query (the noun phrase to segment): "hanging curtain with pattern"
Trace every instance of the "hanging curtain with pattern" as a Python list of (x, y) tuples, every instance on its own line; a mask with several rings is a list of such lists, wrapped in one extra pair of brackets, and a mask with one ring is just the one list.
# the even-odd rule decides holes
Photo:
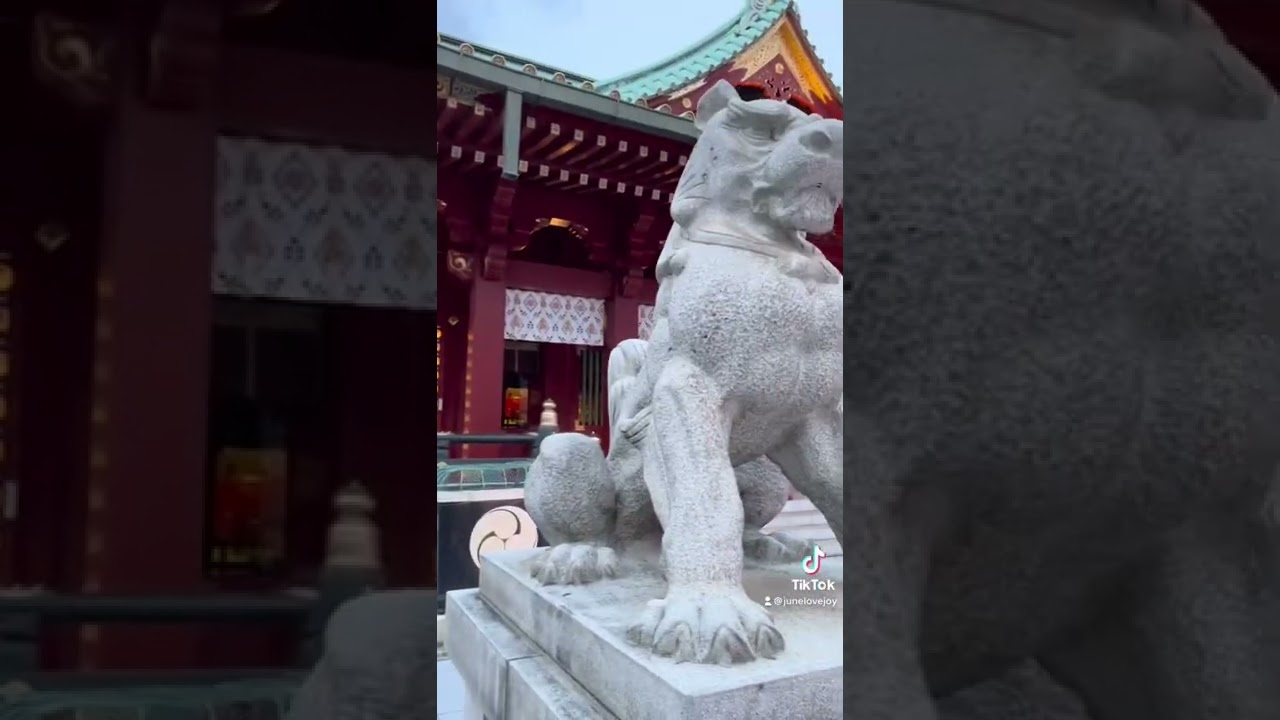
[(212, 288), (216, 294), (312, 302), (417, 309), (436, 308), (436, 178), (433, 160), (224, 136), (218, 140), (215, 241)]

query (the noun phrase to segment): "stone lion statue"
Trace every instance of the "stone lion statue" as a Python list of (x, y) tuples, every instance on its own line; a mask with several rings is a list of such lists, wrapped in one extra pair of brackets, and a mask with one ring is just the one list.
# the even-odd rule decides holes
[(858, 69), (857, 112), (850, 114), (845, 213), (845, 549), (845, 713), (860, 720), (933, 720), (938, 717), (1122, 720), (1271, 720), (1280, 716), (1280, 583), (1275, 524), (1267, 509), (1280, 461), (1280, 126), (1271, 88), (1192, 3), (1172, 0), (863, 0), (847, 29), (846, 60)]
[(535, 562), (532, 573), (543, 582), (587, 582), (616, 572), (618, 546), (661, 533), (661, 560), (669, 584), (667, 596), (629, 629), (630, 640), (661, 655), (704, 663), (727, 663), (774, 656), (785, 646), (767, 611), (748, 598), (742, 587), (744, 552), (766, 559), (797, 559), (808, 547), (795, 539), (759, 531), (785, 504), (788, 480), (824, 513), (838, 539), (842, 539), (841, 275), (806, 238), (806, 233), (830, 231), (842, 193), (843, 126), (773, 100), (742, 101), (729, 83), (719, 82), (700, 99), (695, 123), (702, 132), (676, 191), (671, 211), (675, 224), (659, 259), (655, 325), (649, 341), (626, 340), (610, 356), (608, 380), (612, 434), (608, 459), (593, 439), (573, 433), (547, 437), (526, 479), (526, 506), (553, 547)]
[(415, 589), (372, 593), (355, 598), (340, 606), (329, 619), (324, 636), (324, 653), (295, 696), (287, 720), (420, 720), (435, 715), (435, 629), (436, 597), (434, 591)]

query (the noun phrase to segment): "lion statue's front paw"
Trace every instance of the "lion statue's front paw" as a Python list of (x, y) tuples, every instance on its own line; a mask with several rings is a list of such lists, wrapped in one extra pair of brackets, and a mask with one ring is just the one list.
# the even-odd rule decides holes
[(554, 546), (536, 557), (530, 567), (532, 577), (544, 585), (569, 584), (585, 584), (617, 576), (618, 560), (615, 552), (610, 548), (586, 543), (571, 543)]
[(775, 658), (785, 647), (785, 641), (765, 609), (748, 598), (739, 587), (692, 590), (672, 588), (665, 599), (651, 601), (641, 620), (628, 629), (628, 638), (633, 644), (651, 649), (655, 654), (671, 657), (679, 662), (693, 662), (724, 665), (750, 661), (760, 657)]
[(809, 541), (782, 533), (774, 533), (769, 535), (759, 532), (748, 532), (744, 534), (743, 546), (745, 555), (756, 560), (771, 563), (785, 563), (798, 561), (809, 553), (814, 544)]

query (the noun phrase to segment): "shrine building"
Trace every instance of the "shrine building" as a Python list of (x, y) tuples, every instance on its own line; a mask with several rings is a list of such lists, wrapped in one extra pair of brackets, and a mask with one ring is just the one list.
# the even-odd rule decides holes
[[(700, 95), (720, 79), (732, 83), (744, 99), (773, 98), (828, 118), (843, 118), (843, 97), (807, 39), (796, 6), (788, 0), (749, 0), (741, 12), (691, 48), (618, 79), (599, 80), (446, 35), (437, 37), (437, 116), (440, 272), (437, 323), (437, 426), (440, 431), (462, 433), (528, 432), (537, 425), (544, 398), (555, 402), (562, 431), (580, 430), (607, 439), (606, 372), (608, 351), (623, 339), (648, 337), (656, 289), (653, 268), (671, 224), (668, 205), (696, 136), (692, 119)], [(831, 235), (809, 238), (839, 267), (842, 262), (840, 222)]]
[[(386, 5), (339, 0), (43, 0), (0, 7), (0, 76), (6, 95), (0, 138), (0, 476), (0, 586), (40, 587), (57, 594), (168, 596), (236, 591), (268, 594), (315, 583), (338, 488), (359, 480), (376, 502), (384, 569), (392, 586), (430, 586), (434, 577), (434, 469), (430, 331), (435, 325), (434, 107), (424, 93), (433, 63), (425, 42), (432, 11), (409, 17)], [(272, 628), (72, 626), (41, 654), (48, 667), (198, 667), (213, 663), (264, 664)]]

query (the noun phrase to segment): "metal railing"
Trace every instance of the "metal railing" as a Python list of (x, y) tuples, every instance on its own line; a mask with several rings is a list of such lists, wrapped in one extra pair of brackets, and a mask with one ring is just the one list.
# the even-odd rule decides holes
[[(525, 434), (468, 434), (438, 433), (436, 437), (437, 467), (437, 491), (443, 491), (514, 488), (522, 487), (526, 470), (537, 455), (542, 439), (559, 431), (555, 402), (549, 399), (543, 402), (538, 431)], [(483, 445), (528, 446), (527, 458), (494, 459), (490, 458), (450, 458), (454, 448), (468, 445)]]
[[(377, 539), (370, 515), (374, 504), (362, 487), (355, 483), (340, 491), (333, 502), (338, 515), (329, 532), (329, 550), (315, 588), (301, 588), (274, 594), (222, 593), (179, 595), (103, 595), (47, 593), (39, 590), (0, 592), (0, 720), (42, 718), (117, 716), (148, 718), (155, 707), (156, 717), (187, 717), (162, 713), (174, 710), (207, 710), (207, 717), (222, 717), (220, 707), (253, 709), (252, 717), (282, 718), (293, 691), (320, 654), (324, 629), (332, 612), (344, 602), (382, 585), (376, 550)], [(265, 625), (292, 631), (292, 661), (277, 667), (218, 669), (165, 669), (134, 671), (45, 671), (40, 648), (47, 629), (55, 625)]]

